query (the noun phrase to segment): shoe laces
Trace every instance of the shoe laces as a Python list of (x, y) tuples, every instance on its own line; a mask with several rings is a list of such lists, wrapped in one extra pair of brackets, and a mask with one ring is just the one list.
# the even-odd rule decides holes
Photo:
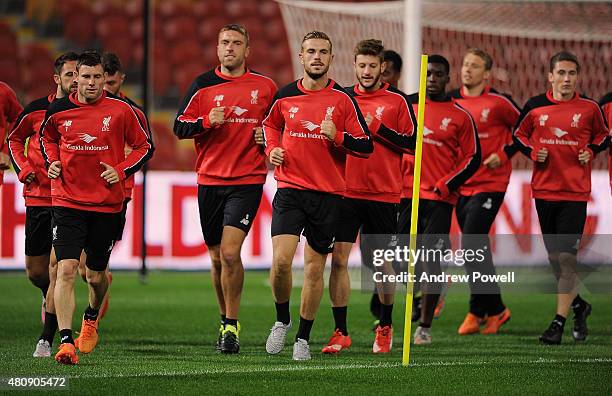
[(388, 326), (387, 326), (377, 329), (376, 334), (376, 340), (377, 344), (388, 343), (391, 335), (391, 328)]
[(87, 338), (91, 337), (94, 332), (97, 332), (96, 323), (97, 322), (93, 320), (89, 320), (85, 319), (82, 328), (80, 336), (86, 339)]

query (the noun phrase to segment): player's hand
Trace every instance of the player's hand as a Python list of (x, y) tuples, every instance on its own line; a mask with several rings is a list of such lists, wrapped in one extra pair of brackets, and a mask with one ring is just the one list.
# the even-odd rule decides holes
[(369, 111), (365, 117), (365, 122), (369, 128), (372, 122), (374, 117), (369, 113)]
[(320, 126), (321, 133), (326, 136), (328, 140), (332, 141), (335, 139), (336, 133), (336, 127), (332, 120), (330, 115), (328, 114), (322, 122)]
[(100, 165), (105, 169), (100, 175), (107, 183), (112, 184), (117, 183), (119, 180), (119, 176), (117, 171), (111, 166), (103, 162), (100, 162)]
[(279, 166), (283, 164), (285, 150), (280, 147), (277, 147), (270, 151), (269, 160), (270, 158), (270, 163), (275, 166)]
[(488, 158), (484, 160), (483, 165), (484, 165), (490, 169), (495, 169), (500, 167), (501, 165), (501, 160), (498, 154), (496, 153), (492, 153)]
[(580, 164), (584, 165), (588, 164), (591, 159), (591, 153), (589, 150), (581, 149), (579, 152), (578, 159), (580, 163)]
[(10, 159), (8, 155), (0, 152), (0, 170), (8, 170), (10, 167)]
[(263, 131), (264, 130), (260, 127), (255, 127), (253, 128), (254, 136), (255, 144), (263, 146), (265, 143)]
[(24, 184), (29, 185), (35, 178), (35, 172), (30, 172), (26, 178), (25, 177)]
[(545, 148), (540, 148), (540, 149), (537, 154), (536, 161), (540, 163), (544, 163), (547, 159), (548, 155), (548, 150)]
[(51, 179), (55, 179), (60, 176), (61, 172), (61, 162), (59, 161), (55, 161), (50, 164), (50, 165), (48, 169), (48, 177)]
[(225, 112), (224, 114), (225, 107), (223, 106), (219, 106), (211, 109), (208, 115), (210, 125), (214, 127), (218, 126), (224, 123), (225, 122), (224, 118), (225, 116)]

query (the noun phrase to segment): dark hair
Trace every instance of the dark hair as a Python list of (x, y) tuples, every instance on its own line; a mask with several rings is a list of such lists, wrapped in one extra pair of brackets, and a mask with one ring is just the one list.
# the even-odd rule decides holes
[(55, 60), (54, 65), (54, 73), (58, 75), (60, 75), (64, 64), (70, 61), (77, 61), (79, 57), (80, 56), (76, 53), (71, 51), (62, 54)]
[(243, 26), (239, 24), (227, 24), (222, 27), (219, 32), (219, 36), (222, 32), (229, 31), (235, 31), (241, 34), (245, 37), (245, 43), (247, 47), (249, 44), (249, 35), (247, 29)]
[(550, 60), (550, 72), (552, 73), (556, 64), (559, 62), (564, 61), (568, 61), (573, 62), (576, 66), (577, 72), (579, 73), (581, 69), (581, 67), (577, 57), (573, 53), (564, 50), (554, 55)]
[(302, 46), (305, 41), (312, 39), (321, 39), (326, 40), (329, 42), (330, 48), (330, 52), (332, 49), (332, 44), (331, 40), (327, 34), (323, 32), (317, 31), (311, 31), (304, 36), (302, 42)]
[(489, 71), (490, 70), (492, 69), (493, 64), (493, 60), (491, 56), (485, 51), (479, 48), (473, 47), (467, 50), (464, 56), (464, 57), (468, 54), (472, 54), (477, 56), (479, 57), (484, 61), (485, 65), (485, 70)]
[(383, 57), (384, 48), (383, 44), (381, 40), (371, 39), (366, 39), (368, 40), (363, 40), (359, 42), (356, 46), (354, 50), (354, 55), (356, 60), (357, 55), (366, 55), (375, 56), (379, 58), (382, 64), (384, 58)]
[(385, 61), (389, 61), (393, 62), (394, 69), (399, 73), (400, 73), (402, 68), (403, 62), (401, 56), (396, 51), (392, 50), (385, 50), (383, 53), (383, 60)]
[(435, 54), (434, 55), (430, 55), (428, 58), (428, 63), (437, 64), (441, 64), (445, 67), (447, 74), (450, 74), (450, 65), (447, 59), (441, 55)]
[(119, 58), (115, 53), (109, 52), (105, 52), (102, 57), (102, 63), (105, 74), (106, 73), (109, 75), (113, 75), (119, 72), (123, 73), (123, 70), (121, 62)]
[(80, 54), (77, 61), (77, 70), (79, 70), (82, 65), (89, 66), (96, 66), (102, 64), (102, 56), (98, 51), (90, 50), (91, 51), (86, 51)]

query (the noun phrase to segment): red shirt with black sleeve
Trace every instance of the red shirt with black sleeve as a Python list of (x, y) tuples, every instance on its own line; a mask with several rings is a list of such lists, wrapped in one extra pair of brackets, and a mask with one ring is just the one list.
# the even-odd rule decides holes
[[(0, 153), (8, 154), (8, 148), (5, 143), (9, 131), (12, 125), (16, 120), (23, 109), (17, 99), (15, 92), (4, 82), (0, 81)], [(0, 185), (2, 185), (3, 179), (4, 171), (0, 169)]]
[[(118, 98), (109, 96), (104, 92), (96, 102), (87, 104), (77, 101), (77, 93), (51, 103), (45, 117), (40, 133), (42, 155), (48, 165), (55, 161), (61, 161), (61, 175), (56, 179), (51, 180), (52, 205), (96, 212), (121, 212), (124, 199), (124, 183), (126, 178), (134, 174), (152, 156), (154, 149), (151, 141), (134, 110), (128, 103)], [(119, 175), (120, 183), (108, 184), (100, 175), (105, 169), (99, 162), (103, 162), (115, 168)], [(124, 149), (126, 144), (134, 149), (126, 158)]]
[[(194, 138), (197, 157), (196, 168), (198, 175), (198, 185), (232, 185), (261, 184), (265, 183), (267, 172), (264, 153), (254, 140), (254, 128), (259, 127), (276, 91), (276, 84), (269, 78), (250, 70), (240, 77), (230, 77), (222, 74), (219, 67), (213, 70), (198, 76), (190, 88), (179, 110), (174, 125), (174, 133), (181, 139)], [(211, 108), (225, 106), (225, 122), (212, 128), (208, 118)]]
[[(268, 156), (274, 148), (280, 147), (285, 150), (283, 163), (275, 168), (275, 177), (279, 188), (292, 188), (318, 191), (341, 195), (345, 193), (345, 176), (346, 154), (367, 157), (373, 152), (373, 145), (368, 128), (355, 100), (338, 84), (330, 79), (327, 86), (321, 90), (311, 91), (303, 87), (301, 80), (297, 80), (278, 91), (263, 124), (265, 143), (265, 152)], [(320, 131), (320, 125), (326, 117), (332, 120), (337, 130), (334, 141), (328, 140)]]
[(402, 153), (414, 151), (415, 139), (416, 119), (409, 99), (403, 92), (385, 83), (375, 92), (369, 93), (360, 91), (358, 84), (346, 90), (356, 101), (362, 114), (373, 117), (370, 127), (374, 144), (374, 152), (366, 159), (353, 156), (347, 156), (345, 173), (346, 181), (345, 197), (393, 203), (399, 203), (402, 184), (401, 164), (402, 158)]
[(485, 164), (481, 165), (475, 174), (460, 187), (459, 194), (469, 196), (485, 192), (506, 192), (512, 169), (510, 158), (515, 154), (517, 149), (512, 140), (512, 132), (520, 114), (520, 109), (508, 95), (501, 94), (492, 88), (487, 86), (479, 96), (466, 96), (463, 88), (452, 91), (450, 95), (465, 109), (470, 113), (476, 124), (482, 153), (482, 161), (486, 160), (490, 155), (496, 153), (501, 161), (501, 166), (495, 169), (490, 169)]
[[(475, 123), (468, 111), (462, 108), (454, 99), (449, 98), (440, 102), (427, 99), (426, 103), (423, 136), (422, 159), (420, 183), (420, 198), (430, 200), (446, 202), (455, 205), (458, 199), (458, 190), (478, 169), (481, 163), (481, 151)], [(409, 193), (412, 197), (413, 171), (413, 159), (405, 159), (403, 166), (405, 187), (403, 195)], [(413, 104), (415, 111), (419, 105)], [(415, 94), (409, 98), (417, 98)]]
[(28, 104), (17, 120), (8, 138), (9, 153), (19, 180), (24, 183), (28, 175), (34, 171), (35, 178), (28, 184), (24, 184), (23, 193), (26, 206), (51, 206), (51, 199), (50, 180), (47, 175), (46, 165), (41, 153), (40, 138), (39, 132), (49, 106), (55, 99), (55, 93), (46, 97), (40, 98)]
[[(600, 101), (600, 105), (603, 111), (605, 120), (609, 128), (612, 123), (612, 92), (608, 92)], [(611, 190), (612, 192), (612, 150), (609, 154), (609, 164), (608, 162)]]
[[(608, 141), (608, 131), (601, 108), (596, 102), (576, 93), (573, 98), (567, 101), (558, 101), (553, 98), (552, 92), (548, 91), (527, 101), (515, 129), (514, 139), (521, 151), (535, 162), (532, 177), (532, 194), (534, 198), (552, 201), (588, 201), (591, 189), (591, 163), (595, 155), (606, 148)], [(578, 157), (581, 150), (591, 150), (591, 161), (585, 165), (580, 164)], [(542, 147), (548, 149), (548, 157), (544, 163), (536, 163), (537, 153)]]

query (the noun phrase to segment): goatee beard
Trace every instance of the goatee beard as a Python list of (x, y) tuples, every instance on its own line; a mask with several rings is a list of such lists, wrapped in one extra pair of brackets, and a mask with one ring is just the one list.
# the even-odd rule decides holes
[(322, 73), (315, 73), (307, 71), (306, 70), (307, 75), (312, 79), (314, 80), (318, 80), (324, 76), (326, 75), (327, 71), (326, 71)]

